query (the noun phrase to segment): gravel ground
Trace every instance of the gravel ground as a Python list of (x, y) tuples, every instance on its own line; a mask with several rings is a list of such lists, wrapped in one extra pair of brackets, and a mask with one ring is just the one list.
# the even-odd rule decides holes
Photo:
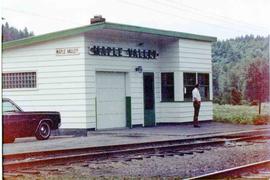
[(232, 144), (229, 143), (225, 146), (204, 148), (204, 153), (195, 153), (188, 155), (181, 156), (179, 155), (160, 157), (154, 156), (135, 159), (123, 158), (120, 160), (108, 160), (96, 162), (82, 163), (71, 164), (67, 166), (54, 166), (43, 168), (40, 173), (34, 170), (9, 174), (4, 174), (6, 179), (87, 179), (95, 177), (99, 179), (110, 179), (116, 177), (128, 178), (131, 177), (150, 177), (154, 178), (165, 177), (172, 177), (185, 178), (204, 174), (216, 171), (263, 160), (270, 159), (270, 140), (262, 140), (255, 143), (253, 142), (240, 142)]

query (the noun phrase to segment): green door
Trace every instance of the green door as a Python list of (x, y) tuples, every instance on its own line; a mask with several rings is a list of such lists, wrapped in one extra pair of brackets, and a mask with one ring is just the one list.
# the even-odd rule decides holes
[(154, 73), (143, 73), (143, 77), (144, 93), (144, 125), (147, 127), (151, 126), (155, 126), (155, 104), (154, 87)]

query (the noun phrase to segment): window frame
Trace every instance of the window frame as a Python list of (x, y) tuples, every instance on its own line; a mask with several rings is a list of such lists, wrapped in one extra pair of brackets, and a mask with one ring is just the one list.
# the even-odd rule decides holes
[[(183, 72), (183, 94), (184, 102), (192, 102), (192, 95), (191, 93), (191, 98), (185, 98), (185, 93), (187, 89), (186, 88), (187, 86), (185, 84), (185, 74), (195, 74), (195, 83), (198, 83), (199, 81), (199, 75), (204, 74), (208, 75), (208, 85), (200, 84), (199, 83), (200, 87), (208, 87), (208, 97), (206, 98), (202, 96), (202, 93), (200, 88), (199, 91), (200, 89), (201, 99), (203, 101), (210, 101), (210, 72)], [(188, 85), (188, 87), (194, 87), (195, 84), (191, 85)]]
[[(199, 83), (200, 87), (199, 91), (200, 89), (201, 100), (204, 101), (209, 101), (210, 99), (210, 73), (204, 73), (198, 72), (197, 75), (197, 82)], [(208, 85), (207, 85), (200, 83), (199, 82), (199, 75), (206, 75), (208, 76), (208, 80), (205, 82), (208, 82)], [(204, 87), (208, 87), (207, 89), (208, 93), (207, 91), (208, 96), (206, 99), (205, 96), (202, 96), (203, 92), (202, 94), (202, 88), (206, 88)]]
[[(184, 102), (188, 102), (192, 101), (192, 94), (191, 92), (191, 97), (189, 98), (185, 98), (186, 91), (187, 91), (186, 87), (189, 87), (193, 89), (195, 84), (196, 83), (197, 83), (197, 73), (195, 72), (184, 72), (183, 75), (183, 88), (184, 86), (183, 94)], [(191, 84), (185, 85), (185, 74), (191, 74), (195, 75), (195, 83), (193, 81), (193, 84)]]
[[(161, 87), (161, 102), (174, 102), (175, 100), (175, 95), (174, 88), (175, 86), (174, 79), (175, 81), (174, 72), (162, 72), (160, 73)], [(170, 85), (166, 84), (165, 88), (166, 87), (172, 88), (172, 99), (169, 99), (167, 95), (167, 97), (164, 97), (164, 93), (163, 95), (164, 91), (163, 77), (162, 75), (165, 74), (172, 74), (172, 83), (174, 84), (168, 84)]]
[[(11, 102), (9, 101), (3, 101), (2, 104), (3, 113), (16, 112), (22, 112), (22, 110)], [(8, 110), (10, 111), (5, 111), (5, 109), (3, 108), (7, 107), (3, 104), (7, 104), (12, 105), (9, 107), (12, 107), (14, 111)]]

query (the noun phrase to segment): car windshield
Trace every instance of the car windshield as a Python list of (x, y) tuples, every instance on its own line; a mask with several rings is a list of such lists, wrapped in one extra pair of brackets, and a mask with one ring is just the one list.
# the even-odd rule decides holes
[(3, 112), (20, 112), (20, 109), (19, 109), (14, 105), (10, 102), (8, 101), (4, 101), (2, 102), (3, 104)]

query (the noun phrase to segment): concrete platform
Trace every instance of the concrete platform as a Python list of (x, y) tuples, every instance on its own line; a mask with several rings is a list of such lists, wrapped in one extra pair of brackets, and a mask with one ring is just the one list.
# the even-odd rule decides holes
[(13, 154), (31, 152), (65, 149), (88, 147), (103, 146), (109, 145), (126, 144), (144, 142), (169, 140), (193, 138), (209, 136), (222, 135), (239, 132), (254, 132), (258, 130), (265, 130), (269, 129), (270, 133), (270, 125), (236, 125), (224, 123), (210, 122), (201, 122), (201, 128), (193, 128), (192, 124), (163, 125), (161, 125), (154, 127), (139, 127), (131, 129), (122, 129), (106, 130), (90, 131), (87, 136), (80, 137), (66, 136), (52, 136), (49, 140), (43, 141), (37, 141), (34, 137), (28, 138), (20, 138), (16, 139), (15, 143), (3, 145), (3, 154)]

